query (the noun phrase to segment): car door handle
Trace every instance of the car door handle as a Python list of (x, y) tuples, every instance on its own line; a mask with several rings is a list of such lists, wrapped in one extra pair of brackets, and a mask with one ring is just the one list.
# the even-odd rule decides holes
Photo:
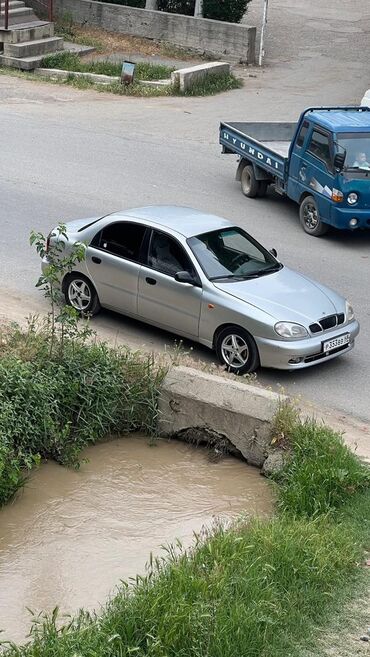
[(101, 259), (97, 257), (93, 256), (92, 259), (93, 262), (97, 264), (101, 264)]
[(147, 283), (147, 284), (152, 285), (156, 285), (156, 279), (148, 277), (145, 278), (147, 279), (145, 279)]

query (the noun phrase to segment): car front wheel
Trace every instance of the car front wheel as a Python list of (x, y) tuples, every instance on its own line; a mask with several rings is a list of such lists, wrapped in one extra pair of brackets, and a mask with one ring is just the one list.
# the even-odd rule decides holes
[(250, 334), (242, 328), (237, 326), (229, 326), (220, 331), (216, 337), (215, 342), (215, 349), (218, 357), (221, 363), (226, 366), (227, 370), (236, 374), (243, 374), (253, 372), (259, 367), (259, 359), (258, 350), (254, 340)]
[(64, 290), (66, 303), (71, 306), (80, 313), (94, 315), (99, 312), (100, 308), (99, 298), (93, 285), (89, 279), (80, 274), (70, 274), (64, 284)]

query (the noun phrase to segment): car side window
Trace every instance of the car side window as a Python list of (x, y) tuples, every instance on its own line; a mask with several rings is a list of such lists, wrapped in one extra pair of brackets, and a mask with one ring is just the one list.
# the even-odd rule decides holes
[(194, 269), (190, 259), (180, 244), (172, 237), (160, 232), (153, 231), (152, 238), (150, 244), (148, 258), (148, 265), (154, 269), (170, 276), (174, 276), (178, 271), (186, 271), (193, 275)]
[(108, 225), (94, 237), (90, 245), (117, 256), (137, 262), (139, 261), (141, 247), (146, 230), (146, 227), (135, 223), (123, 222), (117, 222)]
[(304, 121), (301, 128), (298, 136), (296, 142), (297, 147), (302, 147), (304, 143), (308, 131), (309, 125), (308, 121)]
[(307, 149), (307, 151), (319, 159), (323, 161), (331, 168), (332, 160), (330, 150), (329, 137), (321, 132), (314, 129), (312, 133), (311, 139)]

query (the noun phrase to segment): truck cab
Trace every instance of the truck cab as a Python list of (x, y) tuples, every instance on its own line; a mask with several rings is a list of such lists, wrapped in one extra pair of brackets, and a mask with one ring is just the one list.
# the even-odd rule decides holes
[(305, 112), (302, 116), (296, 135), (292, 141), (289, 157), (289, 169), (287, 179), (287, 195), (299, 204), (301, 222), (306, 231), (312, 234), (323, 234), (330, 225), (340, 229), (370, 228), (370, 113), (357, 109), (339, 110), (319, 109)]

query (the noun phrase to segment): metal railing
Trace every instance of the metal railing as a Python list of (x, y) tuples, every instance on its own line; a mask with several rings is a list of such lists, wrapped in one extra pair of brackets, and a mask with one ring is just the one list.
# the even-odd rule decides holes
[[(9, 26), (9, 0), (4, 0), (3, 6), (4, 8), (4, 29), (7, 30)], [(3, 0), (0, 0), (0, 20), (1, 22), (2, 14), (2, 8), (1, 1)]]
[[(32, 5), (35, 10), (40, 13), (40, 18), (47, 17), (48, 21), (51, 22), (53, 21), (53, 0), (32, 0)], [(9, 11), (9, 0), (0, 0), (0, 28), (2, 21), (2, 11), (4, 14), (4, 25), (3, 29), (8, 30), (9, 28), (9, 18), (10, 20)]]
[(40, 16), (44, 16), (47, 17), (49, 22), (53, 22), (54, 9), (54, 5), (53, 0), (33, 0), (32, 5), (35, 9), (35, 10), (39, 12)]

